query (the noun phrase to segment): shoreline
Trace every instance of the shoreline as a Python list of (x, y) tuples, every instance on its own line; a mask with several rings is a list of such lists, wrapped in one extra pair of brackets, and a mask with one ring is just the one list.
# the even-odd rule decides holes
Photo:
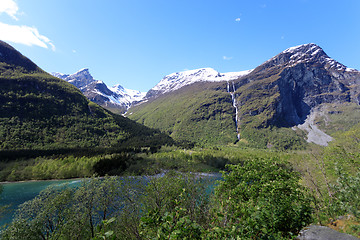
[[(42, 180), (44, 179), (34, 180), (35, 179), (16, 181), (6, 181), (0, 182), (0, 185), (7, 184), (18, 183), (33, 182), (37, 182), (56, 181), (69, 181), (74, 180), (74, 181), (78, 180), (87, 179), (90, 177), (75, 177), (77, 178), (59, 179), (48, 179)], [(187, 172), (201, 177), (214, 177), (221, 176), (221, 173), (217, 172), (206, 172), (208, 173), (200, 172)], [(166, 173), (167, 171), (165, 170), (158, 174), (156, 174), (151, 176), (156, 176), (161, 175)], [(135, 176), (129, 176), (132, 177), (137, 177), (141, 176), (150, 177), (147, 175), (137, 175)], [(120, 177), (130, 177), (128, 176), (117, 176)], [(98, 178), (103, 178), (103, 176), (102, 176)]]
[(18, 183), (33, 182), (38, 182), (55, 181), (65, 181), (70, 180), (68, 181), (75, 180), (73, 181), (85, 179), (87, 178), (83, 178), (77, 177), (79, 178), (75, 178), (61, 179), (49, 179), (43, 180), (41, 179), (37, 180), (31, 179), (33, 180), (29, 180), (13, 181), (8, 181), (0, 182), (1, 185), (4, 184)]

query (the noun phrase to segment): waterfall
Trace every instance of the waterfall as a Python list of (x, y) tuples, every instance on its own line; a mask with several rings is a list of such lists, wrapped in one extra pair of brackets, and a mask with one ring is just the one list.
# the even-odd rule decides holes
[(236, 116), (235, 117), (236, 128), (237, 136), (238, 140), (240, 140), (240, 136), (238, 122), (238, 112), (235, 93), (236, 90), (234, 82), (232, 82), (232, 91), (230, 91), (230, 85), (228, 81), (227, 83), (227, 92), (230, 93), (232, 100), (233, 106), (235, 109)]

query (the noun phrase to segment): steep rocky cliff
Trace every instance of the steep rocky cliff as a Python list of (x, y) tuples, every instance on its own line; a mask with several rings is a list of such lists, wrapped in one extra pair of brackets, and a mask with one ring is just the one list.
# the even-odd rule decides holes
[(359, 103), (359, 94), (360, 72), (349, 68), (332, 59), (318, 46), (314, 44), (308, 44), (288, 49), (267, 61), (258, 67), (246, 77), (235, 81), (237, 88), (237, 98), (239, 109), (241, 113), (239, 117), (243, 119), (242, 123), (252, 123), (263, 126), (274, 125), (281, 127), (284, 126), (288, 127), (303, 123), (306, 118), (309, 114), (311, 109), (323, 103), (331, 103), (354, 102)]
[[(253, 141), (255, 145), (261, 140), (261, 146), (273, 146), (275, 141), (282, 139), (284, 147), (295, 138), (295, 133), (290, 127), (298, 126), (309, 120), (306, 126), (315, 126), (316, 118), (309, 113), (320, 105), (328, 103), (335, 104), (350, 103), (359, 104), (360, 94), (360, 72), (349, 68), (329, 57), (320, 46), (311, 43), (290, 48), (273, 57), (251, 71), (228, 78), (222, 78), (220, 74), (196, 74), (196, 81), (187, 81), (191, 74), (181, 73), (173, 74), (161, 81), (157, 86), (176, 86), (176, 89), (169, 90), (164, 93), (158, 91), (155, 98), (151, 98), (129, 110), (129, 117), (146, 125), (161, 129), (177, 139), (189, 139), (193, 141), (205, 142), (222, 144), (226, 142), (246, 142)], [(270, 137), (270, 133), (265, 129), (278, 129), (283, 128), (278, 136)], [(316, 142), (325, 145), (330, 138), (324, 132), (323, 136), (326, 141)], [(290, 145), (299, 144), (299, 137), (295, 143)], [(312, 127), (303, 128), (305, 132)], [(299, 135), (302, 140), (305, 136)]]

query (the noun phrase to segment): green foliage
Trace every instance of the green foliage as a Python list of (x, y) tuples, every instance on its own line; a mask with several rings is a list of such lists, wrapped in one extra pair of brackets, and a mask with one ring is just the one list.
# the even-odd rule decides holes
[(49, 188), (44, 191), (36, 198), (21, 205), (18, 211), (15, 218), (11, 224), (2, 234), (2, 239), (49, 239), (53, 235), (57, 235), (61, 234), (61, 226), (67, 222), (71, 217), (71, 211), (70, 207), (72, 198), (73, 190), (69, 188)]
[(237, 165), (228, 165), (229, 171), (223, 175), (225, 181), (220, 181), (218, 187), (216, 188), (214, 201), (215, 207), (214, 215), (216, 219), (214, 226), (215, 230), (221, 228), (222, 230), (219, 234), (226, 238), (240, 236), (247, 238), (254, 236), (257, 238), (266, 239), (278, 236), (288, 236), (297, 232), (311, 221), (311, 211), (310, 202), (299, 182), (299, 175), (291, 170), (286, 164), (278, 159), (253, 159)]
[(234, 119), (235, 113), (230, 94), (226, 92), (226, 84), (211, 83), (209, 84), (197, 83), (190, 86), (182, 88), (178, 91), (171, 93), (171, 98), (167, 95), (161, 96), (146, 103), (141, 104), (130, 109), (127, 116), (132, 119), (149, 127), (159, 129), (172, 137), (178, 141), (188, 141), (195, 142), (199, 145), (211, 145), (218, 144), (225, 145), (236, 141), (236, 128)]
[(181, 174), (171, 171), (162, 177), (150, 179), (145, 190), (145, 200), (146, 210), (160, 213), (161, 215), (167, 212), (174, 212), (176, 207), (179, 207), (187, 210), (192, 220), (199, 220), (205, 215), (207, 210), (206, 208), (208, 201), (208, 194), (205, 187), (209, 184), (208, 180), (197, 178), (193, 175), (189, 174)]
[(210, 183), (204, 184), (203, 179), (195, 179), (193, 175), (181, 175), (171, 172), (166, 175), (158, 179), (151, 179), (147, 186), (145, 193), (144, 203), (146, 214), (141, 218), (140, 225), (140, 234), (145, 239), (201, 239), (203, 228), (199, 223), (206, 224), (209, 208), (208, 202), (209, 200), (209, 195), (206, 190), (206, 186)]
[(343, 133), (351, 129), (355, 130), (359, 128), (353, 128), (360, 123), (360, 106), (355, 103), (341, 103), (343, 104), (336, 103), (331, 104), (322, 104), (322, 110), (325, 114), (319, 116), (317, 120), (320, 125), (320, 129), (324, 130), (327, 133), (331, 135), (335, 135), (336, 138)]
[(174, 212), (168, 213), (167, 211), (163, 216), (156, 212), (149, 211), (145, 216), (141, 218), (140, 226), (141, 232), (141, 236), (145, 239), (157, 239), (161, 240), (170, 239), (202, 239), (203, 228), (197, 223), (193, 221), (189, 218), (187, 210), (179, 207), (175, 207)]
[(107, 231), (106, 230), (106, 229), (108, 226), (109, 225), (116, 220), (113, 216), (112, 218), (111, 218), (107, 220), (103, 220), (103, 228), (101, 228), (100, 227), (99, 232), (96, 233), (96, 237), (92, 239), (95, 240), (104, 240), (112, 238), (113, 239), (112, 237), (114, 233), (115, 232), (111, 230)]
[[(226, 83), (215, 83), (206, 85), (198, 83), (183, 88), (179, 90), (159, 97), (146, 103), (131, 108), (128, 113), (128, 117), (138, 122), (150, 127), (159, 129), (167, 133), (177, 141), (193, 141), (198, 146), (228, 145), (237, 142), (236, 133), (236, 125), (234, 120), (235, 112), (230, 94), (226, 90)], [(235, 93), (239, 114), (239, 123), (241, 140), (239, 145), (242, 146), (260, 148), (271, 148), (279, 150), (287, 150), (304, 149), (307, 145), (302, 136), (297, 135), (291, 128), (283, 128), (269, 127), (275, 124), (276, 105), (279, 100), (279, 91), (274, 82), (279, 77), (275, 76), (270, 76), (269, 78), (261, 79), (241, 86)]]
[(104, 229), (111, 226), (115, 221), (110, 219), (118, 215), (120, 210), (133, 206), (128, 202), (139, 202), (138, 198), (141, 185), (137, 185), (135, 181), (123, 180), (112, 177), (105, 177), (104, 179), (94, 178), (82, 181), (82, 185), (78, 188), (60, 187), (50, 188), (45, 190), (36, 198), (27, 202), (20, 206), (15, 218), (8, 228), (1, 233), (1, 239), (90, 239), (103, 234), (110, 236), (110, 230)]
[(209, 187), (213, 182), (203, 179), (196, 175), (169, 172), (163, 176), (159, 176), (147, 178), (136, 178), (132, 177), (124, 178), (108, 177), (83, 180), (82, 185), (76, 189), (68, 188), (54, 188), (44, 191), (36, 198), (26, 203), (20, 207), (13, 222), (1, 234), (2, 239), (21, 239), (22, 235), (29, 239), (185, 239), (281, 239), (290, 237), (311, 220), (311, 210), (308, 199), (302, 188), (298, 183), (299, 175), (291, 170), (286, 163), (275, 158), (267, 159), (259, 159), (253, 158), (236, 165), (228, 165), (228, 171), (224, 173), (223, 180), (219, 181), (214, 195)]
[(332, 206), (337, 215), (342, 215), (351, 214), (356, 218), (360, 220), (360, 168), (357, 169), (357, 174), (351, 175), (339, 167), (337, 170), (338, 177), (337, 184), (332, 186), (333, 193), (334, 191)]
[(248, 127), (252, 128), (267, 127), (271, 124), (273, 124), (276, 113), (276, 105), (280, 99), (280, 94), (279, 89), (274, 82), (280, 77), (276, 74), (268, 76), (261, 75), (257, 77), (250, 82), (241, 86), (237, 89), (236, 93), (238, 95), (236, 99), (239, 104), (239, 112), (241, 113), (240, 120), (242, 127)]
[(54, 77), (43, 71), (30, 61), (13, 49), (6, 48), (14, 58), (0, 63), (0, 150), (5, 149), (60, 149), (103, 147), (148, 146), (160, 146), (164, 144), (173, 144), (172, 139), (158, 131), (145, 127), (119, 115), (113, 114), (86, 99), (77, 88), (63, 80)]
[(304, 149), (307, 145), (303, 137), (298, 135), (295, 131), (290, 128), (275, 128), (277, 127), (269, 128), (258, 128), (260, 129), (247, 127), (243, 129), (242, 128), (241, 133), (242, 143), (247, 142), (243, 145), (250, 147), (263, 149), (266, 148), (278, 150), (282, 151), (287, 150), (299, 150)]

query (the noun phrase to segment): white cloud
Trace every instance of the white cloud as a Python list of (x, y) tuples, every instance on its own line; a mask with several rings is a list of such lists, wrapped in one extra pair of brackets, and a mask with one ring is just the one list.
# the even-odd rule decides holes
[(49, 48), (49, 47), (54, 51), (55, 51), (55, 47), (51, 40), (45, 36), (40, 34), (38, 30), (34, 27), (25, 26), (11, 25), (6, 24), (0, 22), (0, 38), (1, 40), (15, 43), (23, 44), (29, 46), (33, 46), (33, 45), (45, 48)]
[(230, 60), (234, 58), (232, 57), (223, 56), (223, 60)]
[(5, 13), (12, 17), (13, 19), (18, 20), (16, 16), (16, 15), (18, 11), (19, 10), (17, 5), (15, 1), (13, 0), (1, 0), (0, 9), (0, 14), (3, 13)]
[[(50, 39), (45, 36), (40, 34), (36, 27), (23, 26), (17, 25), (11, 25), (0, 22), (0, 40), (16, 43), (23, 44), (29, 46), (34, 46), (32, 45), (39, 46), (45, 48), (50, 48), (54, 51), (56, 50), (55, 46)], [(16, 20), (18, 20), (17, 15), (20, 15), (18, 6), (15, 0), (0, 0), (0, 14), (4, 13)]]
[(241, 20), (239, 17), (234, 20), (237, 22), (241, 21)]

